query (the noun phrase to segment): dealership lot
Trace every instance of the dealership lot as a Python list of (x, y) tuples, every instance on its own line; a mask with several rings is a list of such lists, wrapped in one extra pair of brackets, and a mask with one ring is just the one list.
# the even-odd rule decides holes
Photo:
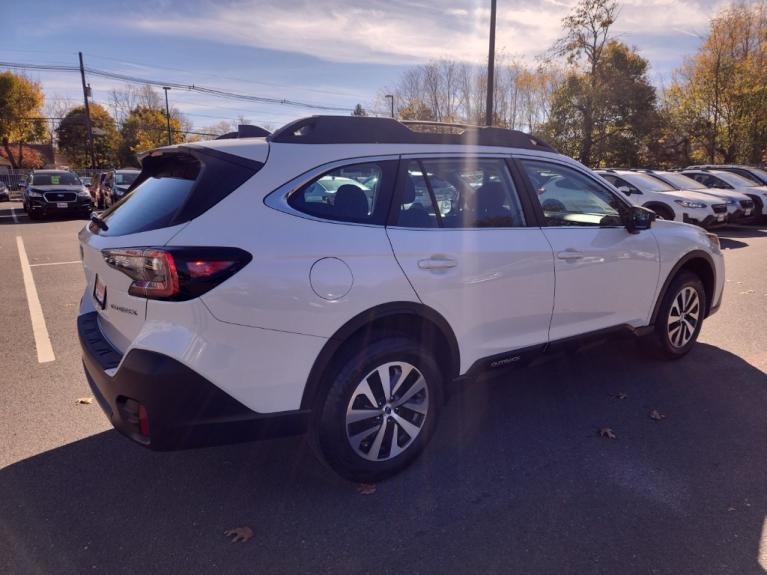
[[(75, 236), (84, 220), (28, 221), (18, 203), (0, 203), (0, 343), (3, 349), (0, 364), (0, 573), (152, 572), (360, 572), (683, 573), (757, 573), (767, 571), (767, 459), (764, 455), (767, 421), (767, 228), (739, 227), (720, 231), (728, 275), (722, 310), (705, 324), (698, 347), (687, 357), (673, 364), (645, 360), (631, 340), (595, 344), (574, 355), (555, 355), (527, 369), (469, 386), (450, 401), (432, 446), (410, 469), (365, 495), (315, 462), (302, 437), (178, 453), (151, 453), (114, 433), (96, 404), (77, 404), (77, 399), (91, 395), (82, 372), (74, 320), (84, 283)], [(30, 313), (30, 286), (26, 286), (19, 246), (25, 254), (44, 321), (42, 329)], [(244, 545), (229, 545), (222, 531), (238, 526), (250, 526), (256, 535)], [(618, 439), (600, 439), (597, 430), (609, 426)], [(47, 337), (53, 355), (37, 353)], [(654, 409), (666, 417), (658, 422), (647, 416)]]

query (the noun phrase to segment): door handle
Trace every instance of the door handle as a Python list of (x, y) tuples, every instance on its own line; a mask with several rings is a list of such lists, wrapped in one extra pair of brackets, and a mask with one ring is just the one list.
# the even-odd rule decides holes
[(568, 249), (560, 252), (557, 255), (558, 259), (569, 261), (573, 261), (581, 259), (584, 257), (582, 253), (576, 250), (572, 249)]
[(441, 257), (435, 257), (424, 259), (418, 261), (418, 266), (420, 269), (431, 270), (439, 270), (453, 268), (457, 266), (457, 260), (451, 258)]

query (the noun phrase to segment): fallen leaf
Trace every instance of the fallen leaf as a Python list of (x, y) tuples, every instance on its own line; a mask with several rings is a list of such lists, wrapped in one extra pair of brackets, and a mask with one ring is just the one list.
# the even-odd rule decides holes
[(370, 484), (360, 483), (362, 484), (357, 484), (356, 488), (359, 494), (364, 495), (371, 495), (376, 493), (376, 484)]
[(752, 289), (748, 290), (745, 291), (741, 292), (740, 291), (740, 295), (747, 295), (755, 293), (756, 292)]
[(599, 429), (599, 436), (603, 438), (613, 440), (617, 439), (616, 435), (612, 429), (608, 427), (604, 427)]
[(254, 535), (253, 531), (250, 527), (244, 526), (246, 527), (240, 527), (229, 529), (224, 531), (224, 535), (231, 538), (232, 543), (240, 542), (244, 543), (251, 539)]
[(628, 398), (628, 396), (626, 393), (620, 392), (616, 394), (615, 395), (614, 397), (619, 400), (623, 400)]
[(83, 398), (79, 398), (76, 400), (76, 404), (92, 404), (93, 400), (93, 397), (81, 397)]
[(666, 416), (655, 409), (653, 409), (649, 414), (650, 418), (656, 421), (659, 421), (666, 418)]

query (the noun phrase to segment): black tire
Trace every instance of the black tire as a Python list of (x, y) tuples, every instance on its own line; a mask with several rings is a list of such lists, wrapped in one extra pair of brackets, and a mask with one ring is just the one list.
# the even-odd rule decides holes
[(42, 219), (42, 217), (40, 214), (30, 210), (26, 213), (28, 213), (28, 217), (32, 220), (38, 221)]
[[(330, 372), (332, 378), (323, 401), (316, 409), (311, 441), (321, 459), (340, 475), (352, 481), (373, 483), (396, 474), (414, 461), (428, 443), (435, 429), (443, 399), (443, 375), (431, 352), (409, 337), (396, 335), (379, 339), (342, 357)], [(381, 407), (383, 386), (377, 384), (382, 380), (372, 373), (383, 365), (398, 362), (408, 364), (422, 375), (424, 391), (419, 392), (407, 403), (395, 408), (399, 397), (408, 396), (408, 390), (416, 387), (417, 372), (405, 377), (397, 394)], [(354, 423), (347, 423), (347, 408), (353, 406), (356, 411), (368, 410), (379, 415)], [(368, 382), (369, 388), (379, 401), (378, 405), (370, 406), (366, 396), (358, 391), (364, 380)], [(368, 448), (368, 460), (353, 447), (348, 433), (364, 437), (360, 442), (360, 449)], [(403, 419), (409, 424), (418, 423), (419, 430), (412, 438), (398, 422)], [(403, 449), (398, 455), (390, 456), (395, 432), (398, 448)], [(409, 409), (408, 404), (422, 409), (425, 401), (426, 412), (423, 416)], [(398, 367), (392, 365), (387, 372), (396, 379)], [(377, 451), (373, 453), (379, 433), (382, 429)], [(389, 417), (381, 410), (390, 408)]]
[[(699, 277), (694, 273), (687, 271), (681, 271), (672, 281), (663, 297), (652, 333), (642, 338), (643, 347), (657, 357), (664, 359), (679, 359), (688, 353), (695, 344), (703, 323), (707, 306), (705, 289)], [(694, 303), (680, 315), (676, 313), (680, 308), (680, 297), (684, 298), (682, 292), (693, 289), (697, 297), (697, 310)], [(698, 313), (692, 330), (690, 327), (692, 320), (683, 321), (687, 318), (692, 318), (693, 313)], [(674, 317), (680, 317), (679, 321), (671, 323)]]

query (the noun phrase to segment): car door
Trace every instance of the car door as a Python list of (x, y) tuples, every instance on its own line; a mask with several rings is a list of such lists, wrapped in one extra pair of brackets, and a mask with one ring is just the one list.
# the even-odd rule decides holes
[(524, 208), (506, 159), (499, 157), (402, 157), (397, 192), (394, 200), (387, 230), (396, 258), (421, 301), (441, 314), (453, 328), (461, 349), (461, 370), (462, 374), (479, 360), (486, 360), (495, 367), (513, 362), (523, 354), (498, 357), (512, 350), (542, 346), (547, 342), (554, 296), (553, 253), (540, 228), (531, 221), (530, 206)]
[(629, 205), (586, 171), (560, 162), (520, 157), (521, 171), (527, 176), (543, 218), (543, 232), (553, 248), (556, 277), (556, 296), (550, 331), (552, 341), (626, 324), (636, 327), (648, 324), (660, 274), (659, 249), (651, 229), (635, 234), (629, 233), (623, 223), (623, 215)]

